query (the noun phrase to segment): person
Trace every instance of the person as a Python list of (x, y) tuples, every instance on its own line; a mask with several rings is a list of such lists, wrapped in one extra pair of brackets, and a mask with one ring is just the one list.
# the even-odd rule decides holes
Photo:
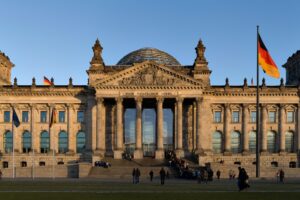
[(141, 174), (139, 169), (137, 167), (135, 176), (136, 178), (136, 184), (139, 183), (139, 179)]
[(217, 177), (217, 179), (221, 179), (220, 178), (221, 173), (219, 169), (216, 173)]
[(249, 176), (247, 174), (246, 170), (244, 168), (238, 167), (239, 172), (238, 177), (238, 185), (239, 191), (241, 191), (245, 189), (245, 188), (249, 188), (251, 186), (248, 183)]
[(280, 171), (279, 169), (276, 173), (276, 178), (278, 184), (280, 181)]
[(0, 181), (2, 178), (2, 172), (0, 168)]
[(151, 183), (152, 182), (154, 174), (155, 173), (151, 170), (149, 173), (150, 179)]
[(133, 184), (137, 183), (136, 182), (136, 170), (137, 169), (133, 168), (132, 175), (133, 180)]
[(203, 177), (203, 181), (207, 184), (208, 180), (208, 173), (206, 168), (204, 171)]
[(281, 169), (279, 173), (279, 175), (280, 183), (284, 183), (284, 171)]
[(164, 185), (166, 174), (166, 173), (163, 167), (162, 167), (160, 171), (160, 173), (161, 185)]

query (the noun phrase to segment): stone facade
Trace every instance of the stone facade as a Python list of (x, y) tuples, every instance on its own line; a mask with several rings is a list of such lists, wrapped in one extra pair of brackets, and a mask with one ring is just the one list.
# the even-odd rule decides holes
[[(86, 162), (93, 163), (106, 157), (113, 157), (117, 159), (122, 159), (122, 155), (126, 150), (125, 111), (128, 107), (135, 109), (134, 142), (134, 151), (131, 152), (134, 159), (140, 159), (147, 156), (144, 152), (143, 134), (145, 133), (143, 112), (144, 108), (152, 108), (155, 112), (155, 148), (152, 155), (157, 159), (164, 159), (165, 148), (165, 128), (164, 108), (169, 108), (173, 114), (172, 137), (171, 147), (179, 158), (196, 156), (200, 166), (210, 165), (215, 169), (221, 169), (238, 164), (251, 168), (255, 166), (255, 154), (250, 147), (254, 144), (249, 134), (256, 130), (256, 117), (253, 113), (256, 109), (256, 88), (248, 85), (246, 79), (243, 85), (231, 86), (227, 78), (225, 85), (215, 86), (210, 84), (210, 71), (206, 60), (204, 56), (205, 48), (201, 40), (195, 49), (197, 55), (194, 65), (188, 66), (183, 66), (170, 55), (154, 49), (148, 50), (143, 48), (143, 55), (136, 51), (122, 60), (121, 65), (106, 66), (101, 56), (102, 48), (98, 39), (93, 48), (94, 54), (87, 71), (89, 78), (89, 84), (83, 86), (73, 85), (71, 78), (68, 85), (56, 85), (46, 86), (36, 85), (34, 78), (31, 85), (17, 85), (17, 78), (12, 85), (10, 79), (10, 71), (13, 65), (5, 54), (0, 54), (0, 69), (2, 73), (0, 91), (0, 139), (1, 167), (8, 171), (13, 167), (48, 166)], [(261, 133), (258, 135), (261, 149), (261, 165), (263, 170), (273, 166), (284, 167), (299, 167), (300, 139), (299, 133), (300, 125), (300, 88), (294, 84), (284, 85), (282, 81), (279, 86), (267, 86), (264, 81), (260, 88)], [(22, 122), (19, 127), (12, 126), (12, 115), (14, 109)], [(57, 112), (56, 118), (57, 122), (49, 126), (53, 111)], [(14, 152), (10, 151), (12, 138), (9, 138), (8, 132), (13, 132)], [(49, 132), (48, 138), (42, 138), (42, 132)], [(25, 138), (25, 132), (29, 132), (30, 138)], [(66, 132), (67, 137), (62, 137), (61, 132)], [(146, 54), (147, 58), (137, 59)], [(127, 64), (126, 60), (136, 62)], [(289, 79), (286, 83), (294, 83)], [(42, 148), (49, 146), (46, 151)], [(176, 64), (169, 65), (169, 61)], [(85, 144), (80, 144), (79, 140)]]

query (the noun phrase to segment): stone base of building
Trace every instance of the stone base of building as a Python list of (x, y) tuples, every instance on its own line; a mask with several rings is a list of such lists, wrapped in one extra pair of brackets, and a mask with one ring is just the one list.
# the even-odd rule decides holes
[(114, 150), (114, 156), (113, 154), (115, 160), (116, 159), (122, 159), (122, 154), (123, 156), (124, 151), (120, 150)]
[(176, 156), (177, 158), (181, 158), (185, 157), (185, 153), (183, 149), (177, 149), (176, 151), (175, 149)]
[(162, 150), (156, 150), (155, 153), (155, 159), (164, 159), (165, 158), (164, 151)]
[(135, 158), (133, 159), (142, 159), (143, 157), (143, 152), (140, 148), (139, 150), (135, 150), (134, 153), (133, 157)]

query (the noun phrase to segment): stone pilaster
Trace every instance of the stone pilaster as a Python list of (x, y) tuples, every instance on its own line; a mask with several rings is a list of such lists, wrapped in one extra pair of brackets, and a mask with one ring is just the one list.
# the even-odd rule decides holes
[(203, 98), (197, 98), (196, 101), (196, 120), (197, 118), (196, 127), (196, 153), (198, 154), (202, 154), (204, 152), (203, 147), (201, 143), (202, 138), (201, 137), (202, 134), (201, 129), (204, 123), (202, 119), (201, 107), (203, 102)]
[(34, 104), (30, 104), (30, 131), (32, 135), (32, 151), (37, 152), (39, 152), (40, 147), (39, 149), (40, 144), (39, 139), (40, 138), (37, 132), (36, 131), (35, 125), (36, 109), (36, 105)]
[(177, 136), (176, 143), (177, 141), (176, 149), (176, 153), (177, 157), (184, 157), (183, 144), (183, 126), (182, 128), (183, 120), (183, 98), (179, 97), (177, 99), (176, 105), (177, 104)]
[(97, 106), (95, 106), (95, 101), (94, 97), (88, 97), (86, 115), (86, 117), (89, 122), (87, 125), (86, 142), (86, 150), (89, 151), (95, 151), (96, 149), (96, 141), (97, 125), (97, 119), (96, 121), (97, 115)]
[(142, 99), (141, 97), (137, 97), (136, 99), (135, 97), (136, 105), (136, 148), (134, 152), (134, 157), (135, 159), (139, 159), (143, 158), (142, 143)]
[(225, 107), (224, 118), (224, 128), (225, 142), (225, 146), (224, 144), (225, 149), (224, 154), (227, 155), (231, 155), (231, 137), (229, 127), (231, 114), (230, 112), (230, 108), (229, 104), (225, 104), (224, 107)]
[(72, 112), (73, 108), (71, 104), (68, 104), (66, 105), (67, 109), (67, 131), (69, 138), (68, 143), (69, 141), (68, 145), (69, 149), (69, 153), (75, 153), (76, 145), (76, 134), (78, 133), (74, 133), (72, 127), (73, 122), (72, 119)]
[(96, 142), (96, 154), (100, 154), (100, 155), (104, 156), (105, 150), (105, 114), (104, 99), (102, 98), (97, 98), (97, 125)]
[(163, 159), (164, 157), (163, 140), (163, 103), (164, 99), (160, 97), (158, 97), (157, 100), (157, 148), (155, 152), (155, 158), (158, 159)]
[(279, 128), (280, 138), (279, 142), (280, 146), (279, 144), (280, 153), (284, 153), (285, 151), (285, 135), (283, 127), (284, 127), (284, 124), (285, 120), (284, 122), (285, 117), (284, 115), (285, 111), (284, 108), (284, 104), (280, 104), (279, 117), (280, 117), (279, 120)]
[(243, 141), (243, 154), (248, 154), (249, 152), (249, 138), (248, 127), (247, 127), (249, 120), (249, 113), (248, 104), (243, 104), (242, 121), (242, 125)]
[(116, 149), (114, 151), (114, 158), (117, 159), (122, 159), (123, 147), (123, 99), (121, 97), (117, 97), (119, 98), (116, 98), (117, 108), (117, 122), (116, 126), (117, 130), (117, 134)]
[(262, 116), (261, 123), (262, 121), (261, 128), (261, 152), (267, 152), (267, 126), (266, 128), (268, 118), (267, 113), (267, 109), (265, 104), (263, 104), (261, 108), (262, 108)]

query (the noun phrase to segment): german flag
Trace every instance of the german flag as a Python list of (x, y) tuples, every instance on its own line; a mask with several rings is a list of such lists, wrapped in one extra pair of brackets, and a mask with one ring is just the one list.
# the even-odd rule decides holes
[(269, 53), (261, 38), (259, 34), (258, 35), (258, 60), (259, 64), (263, 69), (264, 72), (270, 76), (276, 78), (280, 78), (280, 73), (277, 66), (276, 65)]
[(44, 82), (43, 80), (44, 85), (51, 86), (52, 84), (52, 83), (49, 79), (44, 76)]
[(50, 121), (49, 127), (51, 128), (53, 124), (57, 123), (57, 119), (56, 121), (57, 117), (56, 110), (54, 107), (52, 110)]

